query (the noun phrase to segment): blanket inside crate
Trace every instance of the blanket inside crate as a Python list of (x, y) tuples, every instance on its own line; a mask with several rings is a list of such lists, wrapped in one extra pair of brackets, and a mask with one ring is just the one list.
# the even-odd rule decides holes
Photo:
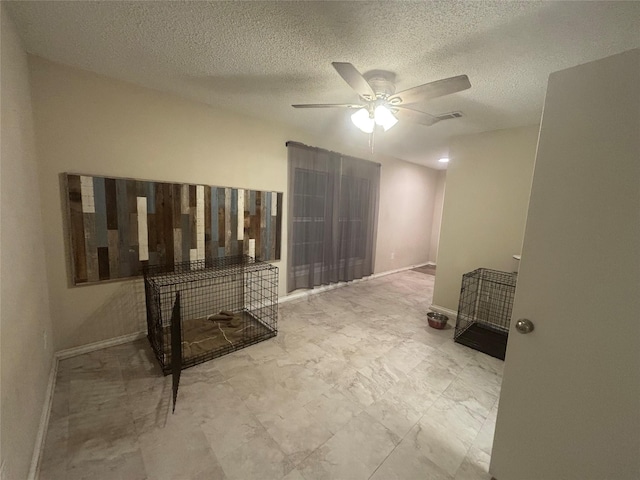
[[(233, 345), (241, 344), (247, 337), (261, 333), (266, 333), (267, 329), (245, 312), (241, 312), (230, 315), (225, 318), (219, 313), (193, 319), (182, 320), (182, 338), (183, 358), (191, 358)], [(170, 336), (170, 326), (165, 326), (164, 330), (166, 336)]]

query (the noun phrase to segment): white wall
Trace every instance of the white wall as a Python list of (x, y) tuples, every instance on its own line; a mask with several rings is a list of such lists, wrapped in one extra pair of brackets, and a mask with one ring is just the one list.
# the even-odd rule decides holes
[(46, 276), (41, 209), (38, 183), (27, 55), (3, 3), (1, 8), (1, 158), (0, 207), (2, 228), (0, 236), (1, 248), (1, 309), (0, 313), (1, 351), (1, 461), (4, 465), (3, 479), (27, 479), (52, 364), (53, 352), (52, 330)]
[(450, 145), (450, 160), (447, 172), (446, 187), (433, 302), (434, 306), (457, 311), (461, 278), (464, 273), (483, 267), (511, 272), (517, 266), (511, 255), (519, 254), (521, 249), (532, 178), (539, 127), (533, 126), (488, 132), (455, 138)]
[[(346, 148), (329, 139), (317, 139), (287, 126), (268, 123), (70, 67), (31, 57), (31, 74), (42, 199), (47, 259), (47, 277), (50, 284), (56, 349), (62, 349), (112, 338), (146, 329), (141, 280), (120, 281), (76, 287), (69, 286), (68, 250), (63, 219), (65, 215), (60, 173), (69, 172), (162, 181), (208, 184), (284, 192), (283, 228), (286, 228), (287, 178), (287, 156), (285, 141), (292, 140), (381, 162), (381, 199), (376, 261), (376, 273), (428, 261), (434, 198), (438, 173), (434, 170), (388, 157), (379, 157)], [(275, 264), (280, 267), (280, 294), (285, 295), (286, 229), (283, 233), (282, 260)]]

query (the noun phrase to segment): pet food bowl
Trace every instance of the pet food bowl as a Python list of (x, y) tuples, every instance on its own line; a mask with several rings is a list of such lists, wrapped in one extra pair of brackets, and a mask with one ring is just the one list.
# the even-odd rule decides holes
[(448, 320), (448, 316), (435, 312), (428, 312), (427, 314), (429, 326), (436, 329), (443, 329), (446, 325)]

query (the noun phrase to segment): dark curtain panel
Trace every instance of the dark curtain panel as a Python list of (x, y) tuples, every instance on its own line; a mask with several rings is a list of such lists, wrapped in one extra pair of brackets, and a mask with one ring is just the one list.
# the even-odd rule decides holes
[(307, 288), (342, 281), (349, 281), (373, 274), (379, 192), (380, 164), (288, 141), (289, 182), (288, 225), (288, 292), (301, 288)]

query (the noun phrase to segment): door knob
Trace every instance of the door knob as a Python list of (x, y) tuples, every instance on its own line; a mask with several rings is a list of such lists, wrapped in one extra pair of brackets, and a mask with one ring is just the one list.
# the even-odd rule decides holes
[(519, 333), (526, 334), (532, 332), (534, 329), (534, 325), (530, 320), (526, 319), (519, 319), (516, 323), (516, 329)]

